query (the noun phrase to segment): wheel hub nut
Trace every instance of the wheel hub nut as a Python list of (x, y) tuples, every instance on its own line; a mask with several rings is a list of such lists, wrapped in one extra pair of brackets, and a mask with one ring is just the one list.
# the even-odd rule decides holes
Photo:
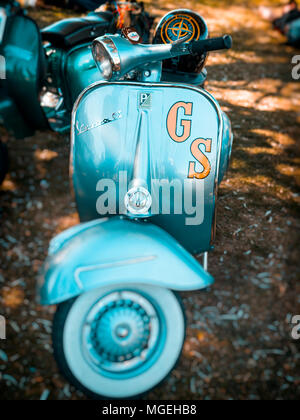
[(125, 325), (121, 325), (117, 327), (115, 332), (116, 332), (117, 337), (122, 338), (123, 338), (123, 339), (128, 337), (130, 330), (129, 332), (129, 327)]

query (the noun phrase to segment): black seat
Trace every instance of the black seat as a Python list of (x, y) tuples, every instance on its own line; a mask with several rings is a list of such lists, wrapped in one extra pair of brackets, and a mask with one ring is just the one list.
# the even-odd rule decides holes
[(99, 13), (93, 13), (82, 18), (75, 18), (65, 19), (55, 23), (47, 27), (42, 30), (42, 37), (44, 41), (48, 41), (57, 47), (67, 49), (85, 41), (90, 41), (106, 33), (112, 24), (113, 20), (113, 14), (109, 12), (103, 12)]

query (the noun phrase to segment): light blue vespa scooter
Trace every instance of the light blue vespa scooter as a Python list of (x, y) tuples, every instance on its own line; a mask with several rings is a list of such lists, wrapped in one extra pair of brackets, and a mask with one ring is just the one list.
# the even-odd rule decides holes
[[(90, 86), (80, 95), (73, 110), (72, 131), (71, 173), (81, 224), (66, 231), (52, 240), (45, 266), (41, 295), (43, 305), (58, 305), (53, 327), (54, 353), (60, 368), (69, 381), (89, 396), (118, 399), (135, 397), (148, 391), (162, 381), (174, 367), (181, 353), (185, 335), (185, 319), (182, 306), (176, 292), (204, 289), (214, 282), (207, 270), (207, 252), (212, 249), (215, 232), (215, 212), (218, 186), (228, 165), (232, 142), (232, 137), (229, 120), (211, 95), (203, 89), (186, 84), (160, 82), (162, 78), (176, 78), (169, 64), (162, 70), (163, 60), (192, 60), (197, 56), (203, 60), (207, 51), (231, 48), (232, 41), (230, 36), (211, 40), (193, 32), (197, 22), (203, 26), (203, 20), (192, 11), (176, 11), (167, 15), (160, 24), (162, 43), (154, 45), (140, 45), (139, 35), (131, 28), (122, 35), (108, 35), (94, 40), (93, 53), (103, 81)], [(191, 255), (200, 253), (205, 256), (203, 266)]]

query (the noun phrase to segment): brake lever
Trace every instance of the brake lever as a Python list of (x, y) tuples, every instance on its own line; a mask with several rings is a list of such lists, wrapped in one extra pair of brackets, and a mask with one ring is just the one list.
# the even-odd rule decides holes
[(177, 56), (185, 55), (189, 54), (189, 50), (191, 43), (192, 42), (186, 42), (189, 40), (190, 36), (190, 34), (186, 35), (186, 36), (175, 41), (171, 44), (171, 48), (170, 53), (171, 51), (172, 56), (176, 57)]
[(189, 37), (190, 39), (190, 34), (188, 34), (188, 35), (173, 42), (173, 45), (179, 45), (183, 44), (188, 41)]

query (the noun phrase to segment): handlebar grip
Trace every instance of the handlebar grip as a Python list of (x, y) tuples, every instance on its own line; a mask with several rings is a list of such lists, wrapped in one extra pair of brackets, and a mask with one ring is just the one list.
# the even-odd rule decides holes
[(229, 49), (232, 47), (233, 41), (231, 36), (227, 35), (224, 36), (219, 38), (215, 38), (204, 40), (196, 41), (192, 43), (190, 49), (191, 53), (196, 54), (200, 54), (205, 52), (221, 50)]

